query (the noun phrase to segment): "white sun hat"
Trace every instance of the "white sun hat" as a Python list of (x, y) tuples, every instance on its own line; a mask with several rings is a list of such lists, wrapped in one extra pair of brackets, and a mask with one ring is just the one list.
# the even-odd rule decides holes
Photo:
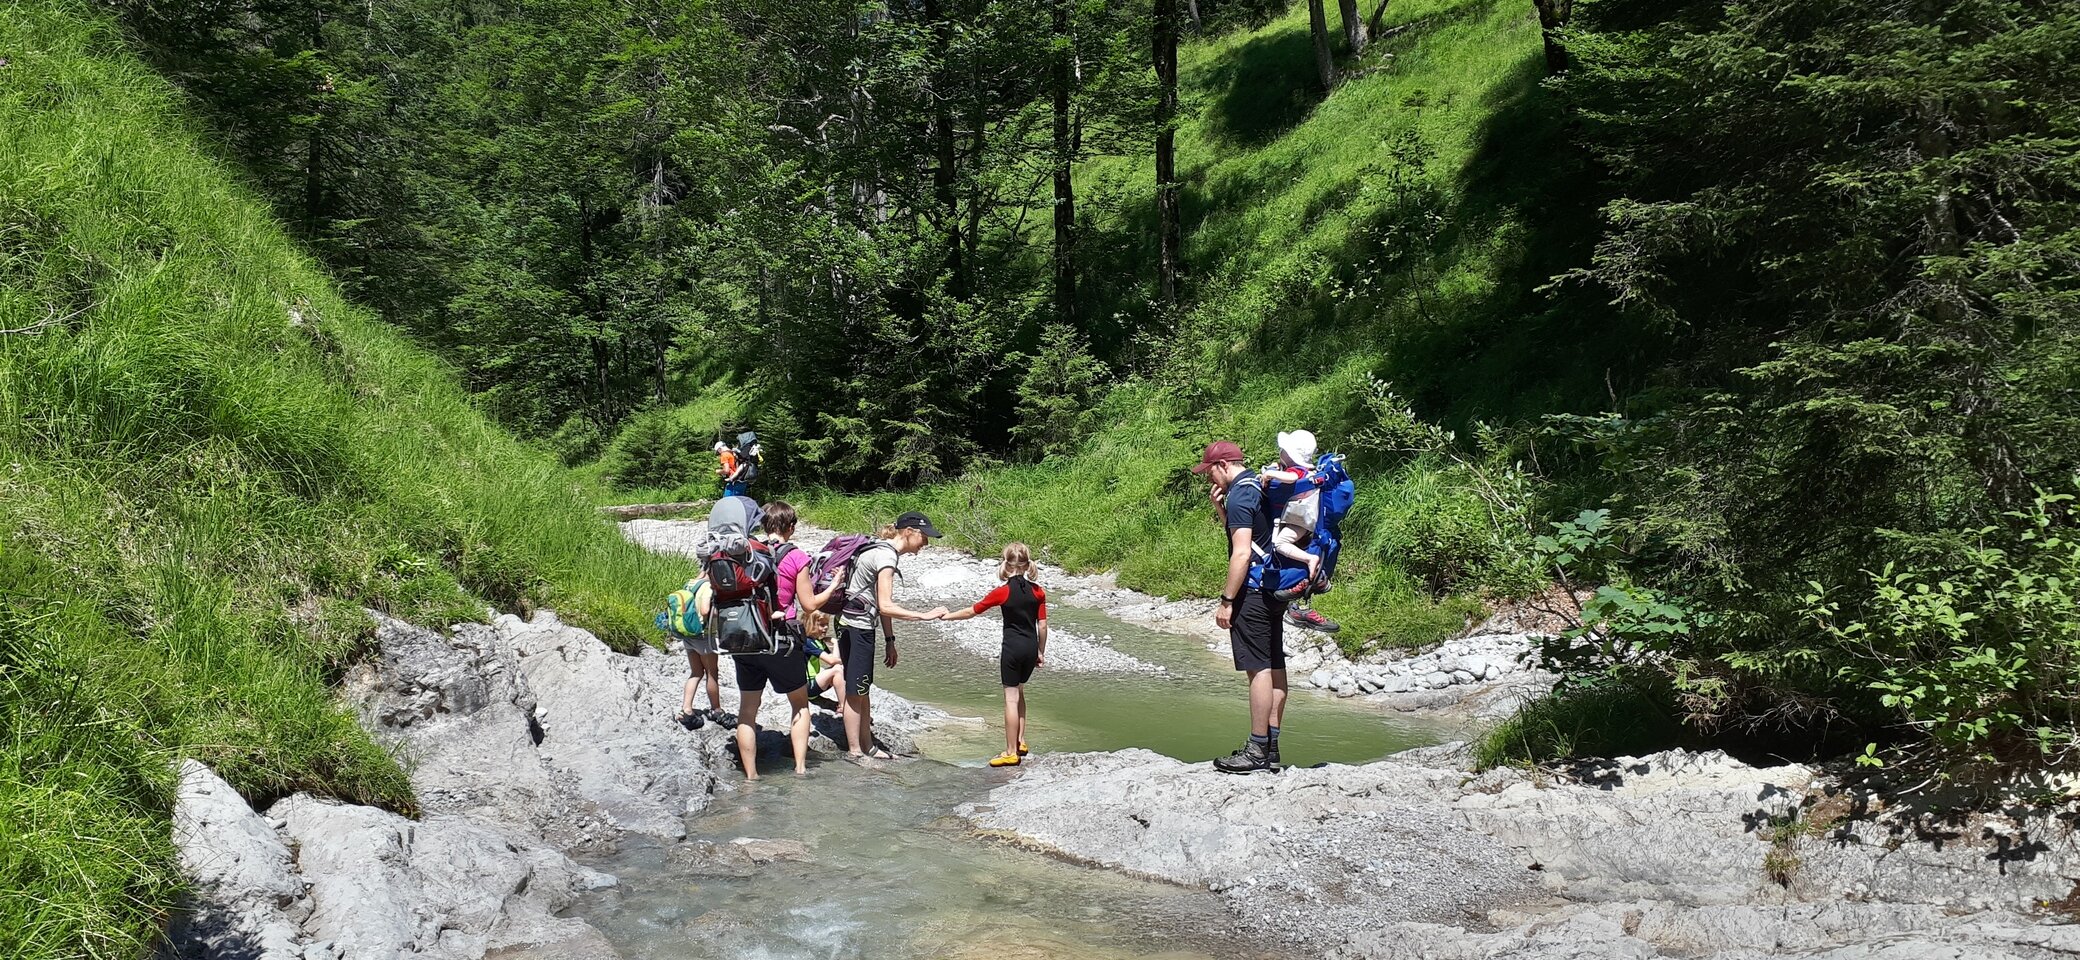
[(1295, 465), (1312, 468), (1317, 450), (1316, 438), (1310, 431), (1297, 430), (1290, 432), (1282, 432), (1277, 435), (1277, 445), (1283, 455)]

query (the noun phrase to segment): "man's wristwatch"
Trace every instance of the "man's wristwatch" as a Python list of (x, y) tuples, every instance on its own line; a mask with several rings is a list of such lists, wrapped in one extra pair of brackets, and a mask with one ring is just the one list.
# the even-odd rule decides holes
[(1233, 606), (1235, 599), (1225, 595), (1219, 596), (1219, 603)]

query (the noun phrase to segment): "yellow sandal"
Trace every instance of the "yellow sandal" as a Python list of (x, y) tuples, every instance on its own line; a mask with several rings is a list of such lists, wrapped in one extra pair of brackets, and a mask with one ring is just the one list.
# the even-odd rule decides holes
[(994, 767), (1015, 766), (1021, 764), (1021, 759), (1018, 755), (1011, 753), (1006, 753), (993, 758), (989, 762), (989, 766)]
[(1026, 755), (1030, 752), (1027, 743), (1022, 740), (1018, 743), (1017, 752), (1018, 756), (1022, 757)]

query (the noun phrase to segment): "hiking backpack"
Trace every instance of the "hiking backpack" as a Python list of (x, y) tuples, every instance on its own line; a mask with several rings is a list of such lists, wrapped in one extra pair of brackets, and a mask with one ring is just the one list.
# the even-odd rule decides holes
[(654, 623), (660, 630), (683, 637), (699, 637), (704, 631), (704, 624), (697, 611), (696, 595), (703, 582), (702, 577), (687, 581), (682, 588), (667, 596), (665, 603), (665, 611), (657, 615)]
[(751, 431), (745, 431), (738, 436), (737, 452), (742, 468), (737, 478), (739, 483), (748, 483), (756, 478), (760, 471), (762, 454), (756, 433)]
[(772, 620), (776, 605), (775, 560), (765, 544), (749, 534), (757, 525), (762, 511), (747, 497), (725, 497), (711, 509), (708, 534), (699, 551), (711, 598), (711, 610), (704, 627), (713, 638), (718, 652), (731, 655), (759, 655), (785, 652), (793, 641), (785, 632), (775, 630)]
[[(822, 606), (813, 609), (834, 617), (846, 614), (859, 615), (865, 612), (864, 603), (854, 603), (849, 591), (849, 580), (859, 557), (868, 550), (880, 547), (893, 548), (884, 541), (862, 534), (848, 534), (833, 538), (813, 558), (810, 566), (812, 594), (821, 594), (843, 578), (847, 585), (836, 593)], [(804, 613), (809, 613), (808, 598), (797, 597), (797, 605), (802, 607)]]
[[(1321, 576), (1325, 581), (1333, 574), (1340, 552), (1341, 526), (1354, 501), (1355, 485), (1347, 470), (1344, 455), (1330, 453), (1321, 456), (1312, 470), (1297, 481), (1261, 481), (1263, 509), (1275, 515), (1281, 513), (1294, 498), (1312, 493), (1319, 497), (1316, 520), (1306, 550), (1321, 558)], [(1305, 567), (1274, 552), (1269, 553), (1253, 546), (1254, 557), (1248, 579), (1248, 586), (1280, 590), (1296, 588), (1306, 580)]]

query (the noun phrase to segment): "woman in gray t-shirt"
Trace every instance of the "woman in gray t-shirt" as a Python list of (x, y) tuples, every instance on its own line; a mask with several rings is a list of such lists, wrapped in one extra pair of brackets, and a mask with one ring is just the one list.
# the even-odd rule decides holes
[(919, 621), (941, 619), (947, 612), (943, 606), (928, 612), (912, 611), (894, 602), (892, 593), (900, 556), (919, 552), (940, 533), (923, 514), (914, 511), (905, 513), (877, 534), (884, 541), (864, 549), (855, 559), (847, 584), (845, 606), (838, 620), (838, 647), (843, 662), (845, 705), (844, 718), (850, 758), (889, 759), (889, 753), (873, 743), (870, 704), (877, 627), (887, 638), (885, 665), (893, 669), (899, 660), (892, 625), (895, 620)]

